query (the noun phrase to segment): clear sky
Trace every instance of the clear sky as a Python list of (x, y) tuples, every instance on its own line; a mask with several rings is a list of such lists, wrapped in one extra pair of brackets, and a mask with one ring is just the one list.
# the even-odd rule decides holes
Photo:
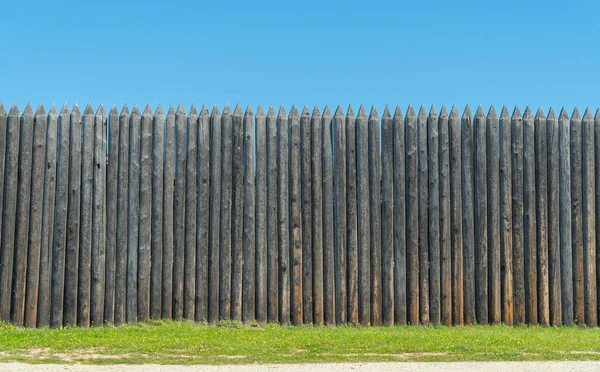
[(544, 1), (517, 0), (391, 1), (265, 1), (119, 0), (65, 1), (6, 1), (1, 4), (3, 41), (0, 51), (0, 99), (7, 107), (15, 100), (22, 110), (29, 100), (34, 105), (66, 102), (71, 106), (77, 101), (81, 105), (140, 104), (197, 104), (271, 104), (322, 105), (376, 104), (381, 113), (384, 105), (459, 105), (499, 105), (542, 106), (546, 112), (550, 105), (596, 109), (600, 102), (600, 3), (592, 0)]

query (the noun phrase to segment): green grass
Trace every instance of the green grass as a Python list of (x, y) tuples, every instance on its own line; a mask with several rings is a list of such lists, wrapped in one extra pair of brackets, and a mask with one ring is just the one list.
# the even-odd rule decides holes
[(86, 329), (76, 328), (50, 329), (26, 329), (0, 324), (0, 362), (17, 361), (33, 363), (72, 363), (105, 364), (127, 363), (190, 364), (278, 363), (362, 361), (468, 361), (547, 360), (600, 360), (600, 329), (576, 328), (509, 327), (499, 326), (437, 327), (316, 327), (246, 326), (230, 322), (209, 326), (186, 322), (153, 321), (144, 324)]

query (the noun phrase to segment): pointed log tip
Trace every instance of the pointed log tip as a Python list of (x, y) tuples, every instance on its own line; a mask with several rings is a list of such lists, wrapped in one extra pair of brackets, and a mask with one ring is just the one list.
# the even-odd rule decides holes
[(554, 110), (553, 107), (550, 107), (549, 112), (547, 118), (547, 119), (551, 120), (555, 120), (556, 119), (556, 115)]
[(477, 110), (475, 114), (475, 118), (484, 118), (485, 116), (483, 109), (481, 105), (479, 105)]
[(310, 115), (309, 109), (307, 105), (306, 104), (303, 108), (302, 113), (301, 111), (301, 116), (304, 117), (309, 117)]
[(488, 111), (487, 118), (497, 118), (497, 114), (494, 105), (491, 105), (489, 110)]
[(243, 114), (242, 110), (239, 103), (237, 103), (234, 109), (233, 114), (235, 116), (242, 116)]
[(7, 114), (4, 106), (2, 102), (0, 100), (0, 115), (4, 116), (5, 115)]
[(434, 105), (432, 104), (430, 108), (429, 115), (431, 117), (437, 117), (437, 113)]
[(322, 116), (325, 117), (331, 117), (331, 113), (328, 105), (327, 104), (324, 108)]
[(366, 118), (367, 116), (366, 117), (366, 112), (363, 105), (362, 104), (359, 108), (358, 115), (356, 115), (360, 118)]
[(313, 118), (317, 118), (321, 116), (320, 109), (319, 111), (318, 105), (315, 105), (313, 109), (312, 116)]
[(587, 106), (583, 116), (583, 120), (589, 121), (593, 120), (592, 114), (590, 108), (588, 107)]
[(230, 106), (226, 103), (223, 110), (222, 114), (225, 115), (231, 115), (231, 110)]
[(508, 110), (506, 105), (503, 105), (503, 108), (502, 108), (500, 117), (503, 118), (507, 119), (510, 118), (510, 114)]
[(284, 105), (281, 105), (279, 109), (279, 111), (277, 117), (279, 119), (283, 119), (287, 117), (287, 114)]
[(598, 108), (595, 114), (594, 119), (596, 121), (600, 121), (600, 108)]
[(134, 104), (131, 114), (132, 116), (137, 115), (137, 116), (141, 116), (141, 114), (139, 108), (137, 104)]
[(80, 107), (79, 107), (78, 103), (75, 103), (75, 104), (72, 110), (71, 114), (73, 115), (73, 114), (77, 115), (81, 115)]
[(577, 107), (575, 107), (571, 117), (571, 120), (581, 120), (581, 116)]
[(35, 116), (45, 116), (46, 114), (45, 108), (44, 108), (43, 104), (40, 104), (37, 109), (35, 113)]
[(144, 110), (142, 114), (142, 116), (152, 116), (152, 110), (149, 104), (148, 103)]
[(538, 107), (535, 118), (538, 119), (545, 119), (545, 116), (543, 111), (541, 107)]
[(292, 105), (292, 107), (290, 111), (289, 116), (292, 117), (296, 118), (299, 117), (299, 113), (295, 105)]
[(518, 106), (515, 106), (514, 110), (513, 111), (512, 117), (513, 119), (517, 119), (522, 118), (522, 115)]
[(106, 114), (103, 104), (100, 104), (96, 112), (96, 116), (105, 116)]
[(355, 115), (355, 114), (353, 110), (352, 105), (349, 105), (347, 111), (346, 116), (349, 117), (353, 117), (354, 119)]
[(167, 113), (167, 116), (173, 115), (174, 117), (175, 113), (175, 109), (173, 105), (171, 104), (169, 107), (169, 109)]
[(386, 105), (384, 109), (383, 116), (383, 118), (390, 118), (392, 117), (391, 114), (390, 110), (388, 105)]
[(129, 110), (127, 104), (124, 104), (123, 108), (122, 109), (120, 114), (121, 116), (128, 115), (129, 115)]
[(160, 116), (164, 116), (164, 114), (163, 109), (161, 104), (159, 103), (155, 112), (154, 115), (156, 117)]
[(244, 115), (247, 116), (253, 116), (254, 114), (252, 107), (250, 104), (248, 104)]
[(448, 118), (448, 113), (446, 108), (444, 104), (443, 106), (442, 104), (439, 116), (441, 118)]
[(19, 115), (19, 111), (16, 103), (15, 101), (12, 105), (8, 115), (11, 116), (15, 116)]
[(53, 116), (57, 116), (58, 114), (56, 107), (54, 103), (52, 103), (50, 110), (48, 114), (49, 115)]
[(257, 108), (256, 116), (259, 117), (263, 117), (267, 116), (265, 114), (265, 112), (263, 108), (262, 105), (259, 104)]
[(472, 115), (471, 110), (469, 105), (467, 105), (464, 110), (462, 117), (463, 118), (470, 118)]
[(416, 117), (416, 113), (412, 105), (409, 105), (407, 110), (406, 117)]
[(94, 113), (94, 111), (91, 105), (91, 103), (88, 103), (85, 109), (83, 114), (86, 115), (93, 115)]
[(33, 116), (34, 114), (30, 103), (28, 102), (24, 111), (22, 115), (25, 116)]
[(450, 117), (453, 118), (459, 118), (460, 116), (457, 108), (456, 105), (453, 105), (450, 112)]
[(393, 119), (401, 119), (402, 117), (402, 111), (400, 105), (397, 105), (395, 109), (393, 117), (395, 118)]
[(111, 107), (111, 111), (110, 109), (109, 115), (118, 115), (118, 113), (117, 108), (115, 104), (114, 103)]
[(336, 110), (334, 114), (334, 116), (339, 118), (344, 116), (343, 110), (341, 106), (342, 105), (338, 105)]
[(183, 105), (180, 103), (177, 108), (176, 112), (179, 114), (185, 114), (185, 111)]
[[(219, 116), (221, 115), (220, 112), (218, 105), (215, 104), (212, 109), (211, 114), (211, 116)], [(226, 107), (227, 109), (227, 106)]]
[(375, 105), (372, 105), (369, 115), (369, 119), (372, 120), (379, 120), (379, 115), (376, 109)]
[(267, 113), (267, 116), (272, 118), (276, 117), (276, 113), (273, 105), (270, 105)]
[(424, 105), (421, 105), (419, 111), (418, 116), (421, 117), (426, 117), (427, 115), (427, 113)]
[(529, 106), (526, 106), (525, 112), (523, 114), (524, 118), (531, 118), (532, 116), (532, 112)]
[(569, 117), (566, 108), (563, 106), (559, 115), (559, 120), (562, 120), (569, 119)]
[(194, 104), (192, 104), (189, 111), (188, 116), (198, 116), (196, 108)]

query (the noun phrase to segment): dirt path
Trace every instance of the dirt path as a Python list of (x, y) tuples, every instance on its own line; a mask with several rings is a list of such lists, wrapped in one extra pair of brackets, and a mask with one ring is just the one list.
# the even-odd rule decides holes
[(428, 363), (415, 362), (413, 363), (343, 363), (319, 364), (269, 365), (236, 365), (214, 366), (172, 366), (150, 365), (121, 365), (101, 366), (79, 365), (32, 365), (21, 363), (0, 363), (0, 371), (7, 372), (25, 371), (30, 372), (51, 372), (66, 371), (89, 372), (114, 372), (119, 371), (136, 372), (140, 371), (157, 372), (163, 371), (184, 372), (202, 371), (211, 372), (257, 372), (261, 371), (278, 372), (337, 372), (341, 371), (396, 372), (473, 371), (517, 372), (526, 371), (560, 372), (567, 371), (600, 371), (600, 362), (462, 362)]

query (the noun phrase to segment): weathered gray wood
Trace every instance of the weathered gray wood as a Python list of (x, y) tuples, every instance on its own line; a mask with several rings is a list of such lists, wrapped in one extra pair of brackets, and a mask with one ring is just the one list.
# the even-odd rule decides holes
[(440, 202), (439, 198), (440, 194), (439, 173), (439, 121), (438, 116), (432, 104), (427, 121), (427, 143), (428, 191), (429, 201), (428, 205), (429, 213), (428, 223), (429, 231), (428, 239), (429, 251), (429, 277), (430, 285), (429, 290), (430, 320), (433, 325), (438, 325), (441, 320), (441, 266), (440, 243)]
[(453, 106), (448, 120), (449, 134), (450, 158), (450, 230), (452, 269), (452, 319), (453, 325), (462, 325), (464, 322), (464, 280), (463, 257), (463, 235), (462, 202), (462, 189), (461, 185), (462, 169), (461, 132), (461, 120), (455, 105)]
[(311, 211), (312, 221), (313, 277), (313, 298), (314, 312), (313, 316), (314, 324), (320, 325), (324, 323), (323, 302), (323, 212), (322, 153), (322, 119), (318, 107), (315, 106), (311, 117), (312, 145), (311, 165), (312, 183), (312, 198)]
[[(128, 236), (128, 200), (129, 154), (129, 128), (130, 114), (126, 104), (122, 109), (118, 121), (119, 128), (118, 171), (118, 179), (115, 181), (118, 183), (117, 206), (117, 213), (116, 217), (117, 221), (116, 256), (115, 287), (115, 315), (114, 317), (115, 325), (119, 325), (126, 321), (127, 276)], [(58, 172), (60, 176), (60, 154), (59, 157), (59, 167)]]
[[(474, 169), (475, 181), (474, 185), (475, 235), (475, 278), (476, 300), (476, 318), (478, 324), (488, 324), (488, 243), (487, 204), (488, 200), (487, 185), (487, 161), (486, 138), (486, 118), (481, 106), (479, 106), (474, 118)], [(489, 115), (494, 116), (495, 112)]]
[(106, 137), (107, 129), (107, 119), (106, 112), (101, 104), (96, 113), (94, 120), (94, 131), (95, 135), (94, 150), (94, 177), (92, 227), (92, 255), (91, 278), (90, 321), (94, 326), (101, 326), (105, 323), (104, 315), (104, 311), (106, 272), (106, 175), (107, 155), (106, 151), (107, 147)]
[(151, 260), (152, 236), (153, 234), (152, 227), (152, 137), (153, 117), (151, 108), (148, 104), (142, 114), (141, 123), (141, 142), (140, 146), (141, 150), (140, 171), (140, 200), (139, 223), (139, 239), (138, 258), (139, 262), (138, 275), (138, 320), (143, 321), (147, 321), (150, 316), (150, 298), (151, 276)]
[(400, 107), (397, 106), (392, 120), (393, 132), (393, 176), (394, 212), (393, 216), (394, 220), (394, 306), (394, 323), (401, 325), (405, 325), (407, 321), (407, 298), (406, 291), (407, 287), (406, 264), (406, 235), (405, 226), (406, 222), (405, 217), (406, 213), (405, 190), (406, 181), (405, 178), (405, 136), (404, 119)]
[(382, 149), (381, 160), (381, 176), (382, 180), (381, 193), (381, 240), (382, 262), (382, 316), (383, 324), (388, 325), (394, 325), (394, 192), (393, 188), (394, 184), (394, 141), (393, 122), (391, 114), (388, 107), (386, 106), (381, 122)]
[(220, 265), (223, 265), (220, 261), (220, 223), (221, 201), (221, 163), (222, 135), (221, 131), (222, 125), (222, 117), (216, 104), (212, 111), (210, 121), (210, 182), (210, 202), (209, 241), (209, 282), (208, 305), (208, 322), (215, 323), (219, 319), (220, 289), (224, 285), (220, 276)]
[(588, 107), (584, 114), (582, 122), (582, 136), (583, 142), (582, 146), (583, 166), (583, 183), (582, 187), (583, 191), (583, 223), (584, 245), (584, 291), (585, 313), (585, 324), (589, 327), (596, 327), (598, 324), (597, 319), (596, 256), (596, 205), (595, 195), (596, 191), (595, 178), (595, 161), (594, 122), (591, 112)]
[(464, 322), (469, 325), (474, 324), (476, 320), (475, 279), (475, 235), (474, 212), (474, 169), (473, 120), (470, 109), (467, 105), (461, 119), (462, 139), (462, 206), (463, 210), (462, 215), (463, 226), (464, 290)]
[(370, 228), (371, 266), (371, 324), (376, 326), (381, 325), (382, 319), (382, 266), (381, 255), (381, 161), (380, 148), (381, 144), (380, 135), (381, 130), (379, 116), (374, 106), (372, 106), (368, 122), (368, 146), (369, 165), (367, 170), (369, 175)]
[(539, 108), (534, 119), (535, 143), (535, 151), (536, 205), (537, 229), (536, 240), (538, 255), (538, 319), (540, 324), (544, 326), (550, 326), (549, 292), (548, 269), (548, 210), (547, 206), (548, 194), (548, 183), (547, 179), (548, 165), (548, 158), (546, 120), (542, 110)]
[[(255, 265), (256, 275), (256, 299), (255, 306), (256, 320), (261, 324), (265, 324), (268, 318), (267, 307), (268, 303), (267, 299), (268, 293), (267, 279), (268, 255), (268, 208), (269, 196), (267, 187), (268, 181), (267, 137), (266, 116), (262, 106), (257, 107), (256, 119), (256, 261)], [(310, 146), (308, 149), (308, 158), (303, 160), (303, 171), (307, 163), (310, 168)], [(311, 315), (311, 324), (312, 322), (312, 306), (308, 310)], [(310, 199), (307, 207), (310, 216)], [(308, 298), (312, 299), (310, 291), (310, 285)], [(312, 276), (312, 270), (307, 274)], [(308, 126), (310, 136), (310, 126)], [(308, 177), (310, 181), (310, 173)]]
[(357, 219), (357, 183), (356, 132), (356, 117), (350, 105), (347, 111), (345, 122), (346, 142), (346, 194), (347, 230), (346, 234), (347, 244), (347, 299), (348, 303), (347, 316), (347, 321), (355, 326), (358, 322), (359, 304), (358, 250)]
[[(165, 148), (164, 144), (165, 134), (165, 118), (162, 107), (159, 103), (154, 115), (152, 125), (152, 214), (151, 218), (152, 232), (151, 263), (150, 294), (150, 317), (154, 319), (160, 319), (162, 316), (162, 287), (163, 251), (164, 247), (163, 242), (163, 226), (164, 222), (163, 215), (164, 211), (163, 206), (164, 182), (164, 154)], [(107, 250), (107, 260), (108, 258), (108, 248)]]
[(496, 112), (493, 106), (489, 110), (486, 120), (487, 171), (488, 233), (488, 277), (488, 292), (489, 298), (488, 302), (489, 318), (490, 323), (499, 324), (501, 321), (501, 261), (500, 238), (500, 229), (499, 172), (499, 131), (498, 133), (499, 121)]
[(525, 282), (523, 220), (523, 119), (518, 107), (515, 107), (511, 120), (511, 139), (512, 159), (511, 163), (512, 171), (512, 211), (513, 233), (513, 261), (514, 293), (514, 323), (519, 326), (525, 322)]
[(439, 167), (440, 189), (439, 193), (440, 203), (440, 241), (441, 275), (441, 323), (446, 326), (452, 326), (452, 265), (451, 234), (451, 198), (450, 177), (450, 149), (449, 126), (449, 118), (445, 106), (442, 106), (438, 120), (439, 132)]
[(358, 263), (359, 297), (359, 320), (362, 325), (368, 325), (371, 320), (371, 308), (370, 304), (371, 300), (370, 283), (370, 215), (369, 192), (368, 129), (368, 119), (362, 105), (359, 110), (356, 122), (357, 186), (357, 218), (360, 216), (358, 220)]
[(183, 315), (185, 319), (192, 321), (195, 319), (196, 276), (197, 236), (197, 202), (198, 198), (197, 181), (197, 169), (198, 133), (199, 117), (193, 104), (188, 114), (187, 123), (186, 170), (185, 209), (185, 244), (184, 286)]
[[(233, 154), (232, 165), (232, 181), (231, 234), (231, 318), (238, 321), (242, 320), (243, 260), (243, 229), (244, 217), (243, 213), (244, 197), (243, 158), (244, 133), (243, 124), (243, 114), (238, 104), (234, 110), (233, 119), (233, 144), (232, 150)], [(226, 235), (223, 233), (225, 220), (222, 214), (221, 236), (221, 240), (227, 239)], [(225, 182), (225, 176), (223, 172), (223, 182)], [(227, 204), (223, 200), (221, 204)]]
[(267, 319), (271, 322), (278, 322), (279, 318), (279, 283), (278, 279), (279, 275), (278, 262), (279, 258), (278, 243), (278, 153), (277, 148), (278, 144), (277, 125), (276, 115), (272, 104), (268, 111), (266, 119), (266, 129), (267, 143), (266, 147), (267, 157), (267, 256)]
[[(600, 163), (600, 109), (598, 109), (594, 117), (594, 142), (596, 143), (594, 155), (595, 165), (595, 176), (594, 174), (595, 185), (600, 185)], [(596, 203), (595, 208), (595, 215), (596, 223), (595, 227), (596, 239), (600, 236), (600, 219), (600, 186), (595, 188), (595, 199)], [(600, 277), (600, 254), (598, 254), (596, 247), (596, 298), (597, 304), (600, 294)], [(600, 311), (600, 306), (597, 306), (597, 311), (596, 316)], [(590, 262), (590, 266), (595, 263)]]
[(572, 242), (573, 264), (572, 268), (573, 272), (573, 293), (574, 320), (577, 325), (583, 325), (585, 317), (584, 310), (584, 267), (582, 209), (583, 190), (582, 189), (582, 128), (581, 117), (576, 107), (570, 120), (570, 143), (571, 199), (571, 214)]
[(418, 208), (418, 175), (417, 170), (418, 166), (417, 149), (417, 116), (412, 106), (409, 106), (405, 118), (406, 174), (406, 237), (407, 273), (408, 323), (412, 325), (419, 325), (419, 318), (419, 236), (418, 231), (419, 227)]
[[(221, 320), (228, 320), (231, 318), (232, 292), (232, 282), (231, 273), (232, 265), (231, 244), (232, 226), (231, 228), (232, 180), (233, 142), (233, 125), (231, 111), (228, 105), (226, 105), (221, 120), (221, 141), (222, 146), (221, 150), (220, 181), (220, 205), (216, 206), (215, 213), (220, 213), (220, 230), (219, 228), (220, 238), (214, 242), (220, 251), (220, 267), (219, 274), (220, 284), (218, 293), (220, 294), (218, 307)], [(236, 119), (236, 124), (241, 127), (239, 115)], [(212, 322), (216, 321), (216, 317), (211, 319), (209, 312), (209, 318)], [(237, 313), (239, 316), (238, 321), (241, 320), (241, 314)]]
[[(118, 174), (119, 164), (118, 160), (119, 138), (119, 115), (115, 105), (113, 105), (108, 115), (108, 154), (106, 176), (106, 222), (107, 226), (106, 233), (106, 258), (105, 273), (106, 277), (104, 301), (104, 318), (105, 322), (114, 323), (115, 297), (116, 252), (117, 239), (118, 183)], [(160, 307), (160, 296), (157, 303)]]
[(552, 108), (551, 107), (546, 122), (547, 134), (548, 184), (548, 250), (549, 272), (549, 295), (550, 317), (552, 325), (559, 326), (562, 324), (561, 273), (559, 214), (559, 147), (558, 120)]
[(23, 326), (24, 320), (25, 297), (26, 291), (25, 287), (26, 283), (28, 248), (30, 205), (32, 155), (34, 127), (34, 114), (29, 103), (28, 103), (20, 119), (20, 128), (19, 165), (17, 190), (16, 219), (14, 260), (11, 306), (11, 319), (12, 323), (18, 326)]
[(40, 105), (34, 115), (33, 134), (32, 164), (31, 177), (31, 196), (29, 216), (29, 245), (27, 257), (27, 263), (25, 293), (24, 324), (27, 327), (35, 328), (37, 324), (38, 306), (39, 280), (42, 237), (43, 209), (44, 183), (44, 177), (46, 149), (47, 116), (42, 104)]
[(281, 105), (277, 118), (278, 144), (277, 148), (278, 152), (278, 198), (279, 258), (279, 317), (281, 325), (288, 325), (290, 322), (290, 291), (289, 252), (289, 215), (288, 170), (288, 131), (287, 116), (284, 107)]
[(198, 198), (196, 217), (197, 217), (197, 253), (196, 278), (195, 320), (204, 322), (208, 320), (208, 300), (209, 284), (208, 280), (210, 243), (209, 239), (210, 223), (210, 129), (210, 114), (204, 104), (199, 114), (198, 133), (197, 138), (198, 144), (197, 161), (198, 171), (197, 176)]
[(500, 167), (500, 177), (499, 181), (500, 189), (500, 212), (502, 216), (500, 242), (502, 275), (502, 320), (505, 325), (513, 325), (513, 285), (512, 236), (512, 155), (511, 144), (512, 139), (511, 118), (506, 106), (504, 106), (500, 115), (499, 124), (500, 137), (499, 141)]
[[(313, 273), (312, 240), (312, 171), (311, 162), (312, 154), (311, 123), (310, 114), (307, 106), (305, 106), (300, 117), (300, 136), (301, 146), (300, 151), (301, 161), (300, 168), (301, 166), (302, 218), (302, 288), (303, 324), (313, 324), (313, 284), (312, 277)], [(260, 157), (260, 147), (258, 146), (261, 134), (257, 133), (257, 162)], [(259, 170), (257, 167), (257, 177), (259, 176)], [(257, 191), (259, 190), (257, 178)], [(259, 232), (257, 220), (257, 233)]]
[(529, 107), (527, 107), (523, 116), (523, 133), (524, 189), (524, 241), (525, 263), (525, 272), (527, 273), (525, 283), (525, 320), (528, 325), (538, 325), (537, 294), (538, 285), (537, 282), (537, 252), (536, 231), (537, 229), (535, 197), (536, 192), (535, 183), (535, 135), (534, 118)]
[[(8, 172), (9, 159), (13, 162), (12, 167), (16, 168), (16, 162), (18, 162), (18, 147), (18, 141), (15, 146), (14, 128), (12, 134), (12, 138), (7, 135), (7, 125), (8, 117), (5, 108), (0, 101), (0, 153), (2, 156), (0, 158), (0, 228), (3, 232), (0, 236), (0, 298), (7, 299), (0, 304), (0, 320), (7, 322), (10, 320), (10, 300), (12, 273), (12, 265), (14, 246), (14, 240), (7, 245), (3, 221), (5, 219), (4, 200), (5, 190), (10, 189), (11, 179), (17, 180), (15, 172), (12, 178), (7, 178), (5, 183), (5, 165)], [(7, 151), (8, 138), (12, 139), (13, 145), (12, 151)], [(16, 193), (15, 197), (7, 199), (9, 205), (16, 202)], [(15, 216), (9, 214), (7, 217), (13, 222)], [(14, 230), (14, 222), (9, 223), (10, 230)], [(17, 112), (13, 110), (13, 115)], [(16, 129), (19, 127), (17, 122)], [(13, 107), (16, 110), (15, 104)], [(16, 186), (16, 183), (11, 184)]]
[(429, 281), (429, 269), (430, 265), (429, 252), (429, 239), (428, 232), (429, 210), (429, 201), (428, 178), (429, 171), (428, 164), (428, 156), (427, 144), (428, 140), (427, 125), (427, 114), (423, 105), (421, 107), (417, 119), (417, 135), (418, 183), (418, 241), (419, 263), (419, 311), (421, 324), (428, 325), (430, 320)]
[(175, 142), (175, 112), (173, 106), (170, 106), (166, 119), (165, 138), (163, 196), (163, 253), (162, 282), (162, 318), (171, 320), (173, 312), (173, 277), (174, 223), (173, 209), (175, 166), (174, 168), (175, 160), (174, 150)]
[(561, 280), (562, 320), (564, 325), (570, 326), (574, 324), (573, 291), (573, 253), (572, 238), (571, 189), (570, 142), (569, 129), (570, 125), (569, 118), (564, 107), (559, 116), (558, 123), (559, 141), (558, 139), (559, 161), (559, 185), (560, 201), (559, 212), (560, 234)]
[(323, 246), (324, 278), (323, 282), (324, 292), (324, 318), (325, 324), (331, 325), (335, 324), (335, 283), (334, 252), (334, 225), (333, 176), (333, 151), (332, 128), (332, 116), (328, 107), (329, 106), (325, 106), (322, 116), (322, 154), (323, 158), (322, 163), (323, 185)]
[(140, 149), (141, 127), (141, 115), (138, 106), (134, 105), (130, 118), (129, 125), (129, 138), (130, 142), (129, 151), (129, 177), (128, 186), (129, 190), (128, 199), (128, 235), (127, 248), (128, 252), (127, 257), (127, 279), (126, 322), (136, 322), (138, 315), (138, 255), (139, 233), (140, 185)]
[(90, 323), (90, 304), (91, 282), (91, 258), (92, 236), (92, 216), (93, 202), (92, 197), (94, 186), (94, 181), (93, 177), (94, 173), (94, 111), (89, 103), (84, 110), (82, 122), (81, 178), (81, 192), (80, 201), (81, 205), (80, 216), (79, 259), (77, 309), (77, 324), (81, 327), (89, 327)]
[(242, 160), (244, 185), (243, 224), (243, 252), (242, 297), (242, 320), (246, 323), (250, 323), (255, 320), (256, 290), (256, 217), (255, 199), (256, 195), (255, 184), (255, 147), (254, 134), (255, 128), (254, 115), (250, 105), (248, 105), (243, 120), (243, 156)]
[[(55, 105), (53, 104), (48, 114), (47, 121), (45, 162), (42, 164), (46, 169), (44, 173), (44, 189), (42, 231), (40, 259), (37, 323), (38, 327), (50, 327), (51, 306), (52, 250), (53, 245), (56, 186), (57, 147), (58, 133), (58, 115)], [(2, 126), (2, 116), (0, 113), (0, 138), (5, 130), (5, 122)], [(0, 153), (4, 152), (0, 148)], [(3, 110), (0, 106), (0, 112)]]
[(78, 285), (77, 281), (79, 256), (80, 213), (82, 164), (81, 158), (82, 142), (82, 116), (78, 105), (76, 104), (71, 112), (70, 125), (69, 180), (69, 198), (67, 218), (67, 233), (65, 259), (65, 281), (63, 326), (74, 326), (77, 319), (77, 293)]
[(346, 198), (346, 143), (345, 120), (341, 106), (338, 107), (334, 115), (334, 190), (334, 217), (335, 239), (335, 253), (334, 257), (335, 271), (335, 303), (336, 325), (345, 324), (347, 320), (347, 258), (346, 239), (347, 229)]
[(185, 247), (185, 240), (186, 180), (187, 146), (187, 124), (186, 115), (181, 104), (177, 108), (175, 115), (175, 177), (174, 200), (173, 211), (174, 209), (174, 246), (173, 269), (173, 318), (180, 321), (184, 315), (184, 287), (185, 275), (184, 273), (186, 260)]
[(290, 263), (291, 267), (291, 314), (292, 324), (297, 325), (302, 324), (303, 320), (302, 289), (302, 213), (301, 209), (302, 205), (301, 174), (301, 137), (300, 118), (296, 107), (292, 106), (288, 119), (289, 147), (289, 177), (290, 199), (290, 249), (291, 259)]

